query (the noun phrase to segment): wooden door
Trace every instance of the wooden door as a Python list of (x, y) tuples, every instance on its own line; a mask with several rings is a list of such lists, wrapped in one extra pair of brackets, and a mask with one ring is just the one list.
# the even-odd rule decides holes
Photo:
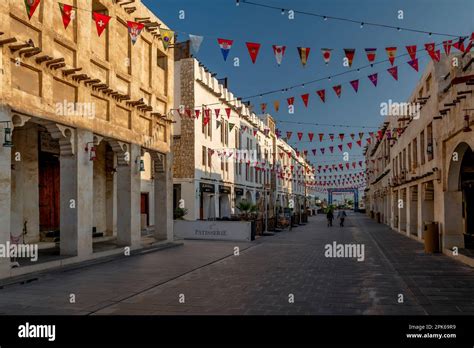
[(146, 223), (148, 227), (149, 225), (149, 206), (148, 193), (141, 193), (141, 214), (146, 214)]
[(59, 230), (60, 215), (59, 214), (59, 210), (60, 173), (59, 159), (53, 155), (41, 153), (39, 160), (39, 202), (40, 224), (40, 231), (50, 231)]

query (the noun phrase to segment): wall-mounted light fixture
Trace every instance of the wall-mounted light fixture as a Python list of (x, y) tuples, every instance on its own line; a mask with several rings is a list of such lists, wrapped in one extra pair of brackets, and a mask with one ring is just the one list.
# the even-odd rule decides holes
[[(89, 142), (86, 144), (85, 151), (90, 153), (89, 158), (90, 161), (95, 161), (97, 158), (96, 147), (94, 142)], [(92, 144), (90, 147), (89, 144)]]
[(10, 127), (10, 121), (0, 121), (0, 123), (6, 123), (6, 125), (4, 128), (4, 140), (3, 147), (13, 147), (12, 136), (12, 130)]
[(142, 158), (140, 157), (142, 156), (137, 156), (136, 160), (135, 161), (136, 164), (140, 166), (138, 166), (138, 171), (140, 172), (144, 172), (145, 170), (144, 162)]

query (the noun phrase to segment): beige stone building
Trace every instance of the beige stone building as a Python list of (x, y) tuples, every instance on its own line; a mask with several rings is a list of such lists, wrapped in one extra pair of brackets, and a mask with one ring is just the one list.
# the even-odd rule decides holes
[[(0, 2), (0, 133), (3, 145), (0, 150), (0, 243), (38, 243), (41, 249), (48, 249), (47, 257), (41, 255), (37, 263), (25, 265), (21, 259), (19, 268), (11, 268), (9, 258), (0, 259), (0, 277), (10, 276), (123, 251), (123, 247), (139, 248), (142, 244), (141, 226), (155, 225), (154, 234), (147, 237), (150, 242), (172, 239), (172, 184), (171, 125), (168, 112), (173, 105), (173, 48), (164, 48), (159, 28), (166, 29), (165, 25), (139, 1), (80, 0), (62, 0), (66, 4), (77, 6), (73, 20), (65, 30), (57, 1), (42, 1), (30, 20), (27, 15), (24, 0), (8, 0)], [(145, 27), (136, 43), (132, 45), (126, 21), (141, 22)], [(109, 15), (112, 19), (99, 38), (92, 12)]]
[(400, 232), (420, 241), (424, 239), (425, 223), (436, 222), (439, 228), (442, 250), (451, 255), (453, 248), (460, 250), (459, 259), (471, 254), (474, 247), (474, 136), (472, 131), (474, 116), (474, 98), (473, 94), (474, 76), (473, 52), (441, 58), (439, 63), (430, 63), (408, 101), (414, 113), (410, 115), (388, 115), (380, 129), (381, 140), (373, 142), (366, 150), (368, 177), (368, 186), (366, 190), (366, 206), (368, 213)]

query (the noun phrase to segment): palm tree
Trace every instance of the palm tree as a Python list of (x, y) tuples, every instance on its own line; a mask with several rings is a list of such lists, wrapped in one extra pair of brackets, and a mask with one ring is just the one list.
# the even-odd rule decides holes
[(253, 213), (257, 211), (257, 206), (246, 200), (241, 200), (237, 205), (236, 207), (242, 214), (244, 218), (248, 219), (249, 215), (249, 214)]

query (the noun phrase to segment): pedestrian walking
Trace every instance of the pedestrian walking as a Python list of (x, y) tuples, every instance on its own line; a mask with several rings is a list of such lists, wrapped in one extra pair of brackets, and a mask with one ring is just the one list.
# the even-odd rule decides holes
[(340, 218), (340, 227), (344, 227), (344, 222), (345, 218), (347, 215), (345, 211), (343, 210), (339, 210), (337, 217), (339, 220)]
[(327, 213), (327, 215), (328, 227), (332, 227), (332, 223), (334, 218), (334, 215), (332, 209), (329, 209)]

